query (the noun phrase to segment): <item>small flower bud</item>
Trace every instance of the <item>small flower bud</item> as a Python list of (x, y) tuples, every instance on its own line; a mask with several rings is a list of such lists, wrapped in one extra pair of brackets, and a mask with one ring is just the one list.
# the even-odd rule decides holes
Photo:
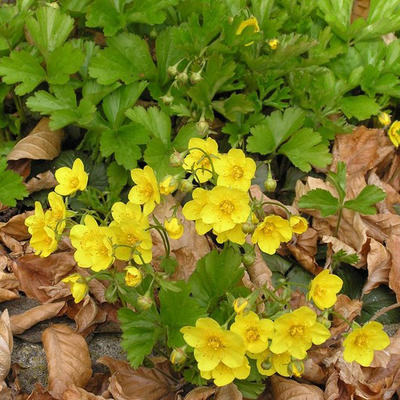
[(379, 123), (384, 127), (390, 125), (391, 121), (391, 119), (390, 114), (389, 114), (385, 112), (381, 112), (378, 116)]
[(304, 373), (304, 363), (300, 360), (293, 360), (289, 363), (288, 368), (288, 372), (292, 375), (299, 377)]
[(143, 311), (148, 309), (152, 306), (153, 302), (153, 301), (149, 295), (147, 294), (138, 297), (137, 302), (137, 303), (139, 310)]
[(251, 266), (255, 261), (255, 254), (245, 253), (242, 258), (242, 260), (243, 264), (247, 267)]
[(272, 366), (272, 362), (270, 358), (265, 359), (261, 364), (261, 366), (264, 370), (268, 370), (271, 369), (273, 365)]
[(177, 179), (174, 176), (168, 175), (160, 182), (159, 186), (160, 192), (163, 195), (168, 195), (174, 192), (178, 187), (178, 183)]
[(167, 71), (169, 75), (174, 77), (179, 73), (178, 69), (176, 65), (172, 65), (174, 66), (169, 66), (167, 70)]
[(117, 291), (117, 287), (113, 284), (110, 284), (107, 288), (105, 292), (105, 298), (108, 303), (112, 303), (116, 302), (118, 295)]
[(190, 193), (193, 189), (193, 185), (192, 181), (188, 179), (185, 179), (181, 181), (180, 186), (179, 188), (181, 192), (188, 193)]
[(137, 268), (133, 266), (129, 266), (125, 268), (126, 272), (125, 277), (125, 282), (127, 286), (134, 287), (139, 286), (142, 281), (142, 275), (141, 271)]
[(190, 75), (190, 80), (192, 84), (195, 84), (201, 81), (203, 78), (200, 73), (201, 72), (192, 72), (191, 77)]
[(150, 37), (154, 39), (156, 38), (158, 34), (156, 29), (153, 28), (150, 32)]
[(242, 224), (242, 229), (243, 233), (248, 234), (249, 234), (253, 233), (256, 227), (256, 226), (252, 221), (248, 221)]
[(247, 307), (248, 305), (248, 300), (244, 298), (238, 298), (234, 300), (233, 305), (234, 311), (238, 314), (242, 313)]
[(274, 179), (269, 175), (267, 179), (265, 180), (264, 185), (265, 188), (267, 192), (274, 192), (277, 186), (277, 181)]
[(184, 231), (184, 227), (183, 225), (179, 219), (175, 217), (171, 218), (164, 221), (164, 227), (168, 234), (170, 238), (176, 240), (183, 236)]
[(188, 77), (187, 73), (183, 71), (183, 72), (178, 73), (176, 77), (177, 81), (183, 84), (184, 84), (188, 81)]
[(166, 94), (166, 95), (160, 97), (161, 101), (166, 105), (170, 105), (174, 100), (174, 97), (170, 95)]
[(173, 365), (176, 365), (183, 364), (187, 358), (186, 351), (185, 353), (186, 346), (182, 347), (173, 349), (170, 355), (170, 360)]
[(198, 121), (196, 125), (197, 130), (200, 134), (204, 135), (208, 132), (209, 126), (208, 122), (206, 120), (202, 119), (203, 120)]
[(276, 50), (279, 44), (279, 40), (275, 38), (273, 39), (268, 40), (268, 44), (271, 49), (272, 50)]
[(171, 166), (174, 167), (178, 167), (182, 166), (183, 162), (183, 158), (182, 154), (176, 151), (175, 151), (171, 154), (169, 162)]

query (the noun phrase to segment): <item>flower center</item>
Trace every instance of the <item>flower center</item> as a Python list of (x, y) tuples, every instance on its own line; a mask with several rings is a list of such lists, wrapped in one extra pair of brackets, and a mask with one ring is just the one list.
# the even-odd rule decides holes
[(215, 351), (218, 350), (223, 347), (223, 345), (218, 337), (212, 336), (208, 339), (207, 345), (208, 343), (208, 347), (209, 347)]
[(361, 334), (357, 336), (355, 340), (355, 345), (359, 347), (366, 348), (367, 346), (367, 339), (366, 335)]
[(136, 236), (130, 233), (128, 235), (127, 233), (126, 240), (129, 245), (134, 245), (137, 241), (137, 240)]
[(234, 205), (231, 201), (227, 200), (223, 200), (219, 205), (219, 209), (220, 209), (222, 213), (227, 214), (231, 214), (234, 210), (235, 209)]
[(316, 285), (315, 290), (315, 295), (319, 297), (325, 297), (327, 291), (325, 290), (327, 289), (319, 285)]
[(246, 331), (245, 336), (248, 342), (254, 342), (258, 340), (260, 336), (260, 335), (257, 328), (253, 327), (246, 329)]
[(304, 335), (304, 326), (300, 325), (295, 325), (290, 328), (289, 333), (291, 336)]
[(274, 224), (267, 222), (264, 224), (263, 231), (265, 234), (269, 234), (273, 232), (275, 228)]
[(232, 176), (234, 180), (238, 180), (242, 178), (244, 174), (243, 168), (237, 165), (235, 165), (232, 170)]
[(148, 198), (149, 198), (153, 195), (154, 191), (152, 185), (150, 183), (146, 183), (142, 188), (141, 191), (144, 196)]
[(76, 188), (79, 184), (79, 179), (76, 177), (72, 177), (70, 181), (70, 186), (74, 188)]

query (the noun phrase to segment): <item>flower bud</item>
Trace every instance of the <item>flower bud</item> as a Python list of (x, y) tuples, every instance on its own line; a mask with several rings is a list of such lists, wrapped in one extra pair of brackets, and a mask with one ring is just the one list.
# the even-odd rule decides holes
[(251, 221), (246, 221), (246, 222), (242, 224), (242, 229), (243, 233), (248, 234), (249, 234), (253, 233), (256, 227), (256, 225)]
[(117, 299), (118, 295), (117, 290), (117, 288), (112, 282), (107, 288), (105, 292), (105, 298), (108, 303), (115, 303)]
[(233, 305), (234, 311), (238, 314), (242, 313), (247, 307), (248, 305), (248, 300), (244, 298), (238, 298), (234, 300)]
[(197, 130), (200, 134), (204, 135), (208, 132), (209, 126), (208, 122), (206, 120), (202, 119), (203, 120), (198, 121), (196, 125)]
[(186, 346), (182, 347), (173, 349), (170, 355), (170, 360), (173, 365), (176, 365), (183, 364), (187, 358), (186, 351), (185, 353)]
[(178, 73), (176, 77), (177, 81), (183, 84), (185, 84), (188, 80), (188, 76), (186, 72), (184, 71), (179, 73)]
[(389, 126), (391, 122), (391, 118), (389, 114), (385, 112), (382, 112), (378, 115), (378, 119), (380, 123), (383, 127)]
[(193, 84), (195, 84), (201, 81), (203, 78), (200, 72), (192, 72), (190, 78), (190, 82)]
[(268, 370), (272, 368), (273, 367), (272, 362), (270, 358), (265, 359), (261, 364), (261, 366), (264, 370)]
[(179, 73), (178, 69), (176, 65), (172, 65), (174, 66), (169, 66), (167, 70), (168, 74), (174, 77), (175, 76)]
[(153, 302), (153, 301), (149, 295), (150, 294), (146, 294), (142, 296), (138, 296), (137, 303), (139, 310), (144, 311), (148, 309), (152, 306)]
[(153, 28), (150, 32), (150, 37), (154, 39), (156, 38), (158, 34), (156, 29)]
[(265, 181), (264, 184), (264, 186), (267, 192), (274, 192), (277, 186), (277, 182), (275, 179), (274, 180), (270, 174)]
[(193, 185), (192, 181), (188, 179), (185, 179), (181, 181), (180, 186), (179, 188), (181, 192), (188, 193), (190, 193), (193, 189)]
[(175, 217), (174, 217), (164, 221), (164, 227), (168, 234), (170, 238), (176, 240), (183, 236), (184, 231), (184, 227), (182, 223)]
[(279, 44), (279, 40), (275, 38), (273, 39), (268, 40), (268, 44), (271, 49), (272, 50), (276, 50)]
[(160, 97), (161, 101), (166, 105), (170, 105), (174, 100), (174, 97), (170, 95), (166, 94), (166, 95)]
[(142, 281), (142, 275), (141, 271), (137, 268), (133, 266), (129, 266), (125, 268), (126, 272), (125, 277), (125, 282), (127, 286), (134, 287), (139, 286)]
[(242, 260), (243, 264), (247, 267), (251, 266), (255, 261), (255, 254), (245, 253), (242, 258)]
[(300, 360), (295, 359), (290, 362), (288, 366), (288, 372), (292, 375), (299, 377), (304, 373), (304, 363)]
[(160, 182), (159, 186), (160, 192), (163, 195), (168, 195), (174, 192), (178, 187), (178, 183), (177, 179), (174, 176), (168, 175)]
[(182, 154), (176, 151), (175, 151), (171, 154), (169, 162), (171, 166), (174, 167), (178, 167), (182, 166), (183, 162), (183, 158)]

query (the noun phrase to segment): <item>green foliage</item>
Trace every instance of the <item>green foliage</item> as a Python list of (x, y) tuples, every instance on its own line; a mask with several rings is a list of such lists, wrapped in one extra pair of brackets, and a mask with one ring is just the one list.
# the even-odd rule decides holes
[(1, 183), (0, 190), (0, 203), (7, 206), (16, 206), (16, 200), (20, 200), (29, 194), (22, 182), (23, 181), (22, 177), (18, 174), (10, 170), (7, 170), (7, 163), (5, 157), (0, 157), (0, 179)]

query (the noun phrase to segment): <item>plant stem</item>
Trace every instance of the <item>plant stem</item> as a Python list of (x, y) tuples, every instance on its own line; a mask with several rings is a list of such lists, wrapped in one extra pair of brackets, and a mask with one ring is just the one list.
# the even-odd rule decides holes
[(385, 314), (390, 311), (400, 307), (400, 302), (399, 302), (386, 307), (385, 307), (378, 311), (371, 317), (369, 321), (373, 321), (377, 319), (381, 316)]
[(342, 217), (343, 210), (342, 206), (339, 210), (339, 212), (336, 226), (334, 236), (337, 237), (338, 235), (340, 225)]

